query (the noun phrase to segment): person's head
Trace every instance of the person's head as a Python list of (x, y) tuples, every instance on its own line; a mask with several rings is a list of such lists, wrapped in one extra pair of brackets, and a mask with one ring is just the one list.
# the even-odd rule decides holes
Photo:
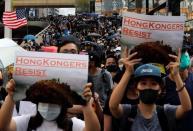
[(38, 105), (38, 112), (44, 119), (49, 120), (55, 120), (63, 115), (63, 117), (65, 116), (67, 108), (72, 107), (72, 105), (70, 101), (70, 97), (69, 95), (71, 92), (70, 87), (66, 84), (57, 82), (56, 80), (41, 80), (32, 85), (27, 91), (26, 93), (27, 99), (28, 100)]
[(142, 103), (147, 104), (155, 104), (156, 101), (158, 97), (161, 93), (163, 89), (163, 82), (161, 77), (161, 73), (159, 68), (151, 64), (144, 64), (140, 66), (135, 70), (134, 75), (135, 82), (135, 86), (139, 92), (139, 98)]
[(105, 61), (105, 68), (110, 72), (116, 72), (118, 69), (118, 61), (116, 57), (112, 55), (108, 55)]
[(38, 109), (36, 116), (30, 118), (28, 129), (35, 130), (43, 123), (43, 120), (52, 121), (56, 121), (57, 124), (59, 128), (66, 130), (69, 130), (70, 127), (69, 126), (68, 120), (66, 116), (67, 108), (71, 108), (73, 100), (71, 100), (75, 95), (74, 96), (74, 92), (71, 91), (69, 86), (68, 85), (64, 83), (60, 83), (55, 80), (42, 80), (35, 83), (27, 90), (26, 95), (27, 96), (26, 100), (34, 103), (37, 104), (37, 111)]
[(61, 44), (60, 42), (57, 46), (58, 48), (57, 52), (60, 53), (65, 53), (78, 54), (79, 52), (80, 41), (78, 40), (79, 39), (73, 36), (66, 36), (61, 39)]
[(100, 58), (99, 53), (98, 55), (96, 51), (91, 52), (87, 53), (89, 54), (89, 68), (96, 67), (100, 67), (101, 65), (101, 56)]

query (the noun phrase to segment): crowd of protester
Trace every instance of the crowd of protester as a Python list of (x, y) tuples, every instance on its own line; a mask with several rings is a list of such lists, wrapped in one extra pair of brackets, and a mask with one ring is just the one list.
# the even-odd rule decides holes
[[(158, 41), (141, 43), (133, 48), (129, 49), (120, 45), (120, 39), (121, 17), (114, 15), (110, 17), (87, 14), (78, 14), (75, 16), (58, 16), (49, 18), (50, 25), (48, 29), (42, 33), (43, 43), (38, 43), (34, 40), (25, 42), (23, 48), (29, 51), (43, 51), (41, 47), (46, 47), (53, 46), (57, 47), (57, 53), (85, 54), (89, 55), (88, 83), (84, 87), (83, 95), (85, 99), (83, 99), (73, 91), (70, 88), (67, 84), (61, 83), (55, 80), (42, 80), (35, 83), (27, 90), (25, 99), (21, 101), (14, 101), (13, 98), (16, 82), (12, 79), (7, 83), (3, 85), (3, 74), (0, 70), (0, 86), (6, 85), (7, 94), (4, 88), (1, 88), (0, 97), (1, 101), (0, 116), (0, 130), (7, 131), (30, 131), (34, 130), (41, 131), (58, 131), (62, 130), (69, 131), (193, 131), (193, 111), (192, 107), (193, 97), (193, 70), (192, 61), (189, 49), (184, 46), (176, 52), (170, 46)], [(22, 112), (21, 109), (28, 107), (28, 112)]]

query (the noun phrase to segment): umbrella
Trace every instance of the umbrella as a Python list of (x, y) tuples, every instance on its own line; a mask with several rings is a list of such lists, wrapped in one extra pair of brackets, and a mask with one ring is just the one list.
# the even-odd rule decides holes
[(84, 48), (84, 46), (89, 46), (93, 48), (87, 48), (86, 50), (87, 52), (91, 52), (96, 51), (98, 53), (100, 54), (98, 55), (102, 55), (102, 47), (96, 43), (91, 41), (85, 41), (81, 43), (82, 48)]
[(101, 35), (97, 33), (89, 33), (88, 36), (95, 37), (101, 37)]
[(36, 39), (37, 38), (33, 35), (25, 35), (23, 39), (28, 41), (31, 40), (31, 41)]
[(120, 39), (121, 35), (120, 37), (120, 34), (116, 33), (112, 35), (107, 37), (108, 40), (110, 40), (114, 38)]
[(0, 62), (2, 67), (0, 68), (5, 68), (13, 63), (14, 63), (15, 55), (15, 51), (25, 51), (25, 50), (16, 44), (13, 40), (6, 38), (2, 39), (0, 39)]
[(84, 23), (77, 24), (77, 27), (80, 28), (89, 28), (90, 26), (90, 25), (85, 23)]

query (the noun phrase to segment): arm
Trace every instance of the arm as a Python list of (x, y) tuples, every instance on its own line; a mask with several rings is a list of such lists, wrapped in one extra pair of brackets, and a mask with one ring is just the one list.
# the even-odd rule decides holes
[(105, 115), (104, 113), (104, 131), (112, 131), (112, 117), (108, 115)]
[(113, 91), (111, 97), (110, 96), (109, 106), (110, 110), (114, 117), (118, 118), (119, 117), (122, 115), (123, 111), (122, 107), (120, 103), (124, 94), (125, 91), (130, 78), (134, 71), (134, 70), (133, 66), (141, 61), (141, 59), (132, 59), (132, 57), (133, 57), (137, 54), (136, 52), (130, 55), (128, 55), (128, 53), (127, 48), (125, 52), (124, 51), (125, 56), (126, 57), (122, 59), (123, 64), (124, 64), (126, 69), (125, 72), (122, 77), (120, 81), (116, 87)]
[(85, 125), (84, 131), (100, 131), (100, 124), (96, 114), (93, 108), (92, 107), (93, 99), (92, 97), (91, 99), (92, 93), (90, 89), (90, 86), (91, 88), (92, 84), (87, 84), (85, 87), (83, 95), (86, 98), (91, 98), (88, 103), (87, 102), (86, 106), (83, 106), (83, 113), (84, 117)]
[(131, 75), (129, 72), (125, 71), (124, 75), (122, 76), (121, 80), (116, 87), (116, 89), (115, 87), (110, 98), (109, 105), (110, 110), (114, 117), (115, 116), (117, 118), (121, 116), (123, 112), (121, 104), (120, 104), (122, 99), (127, 86), (129, 80)]
[(182, 86), (185, 86), (182, 84), (184, 84), (179, 74), (177, 76), (176, 74), (174, 81), (175, 79), (176, 86), (176, 90), (181, 90), (179, 89), (183, 88), (182, 90), (178, 92), (178, 94), (180, 101), (181, 105), (178, 106), (176, 112), (176, 117), (177, 119), (182, 117), (186, 112), (191, 110), (192, 108), (191, 101), (188, 93), (186, 89), (187, 88)]
[(73, 116), (77, 117), (76, 116), (83, 113), (82, 108), (82, 106), (80, 105), (73, 105), (73, 107), (72, 108), (68, 108), (67, 111), (67, 116), (70, 117), (75, 117)]
[(13, 95), (13, 91), (15, 88), (15, 84), (13, 80), (10, 80), (7, 85), (7, 87), (8, 95), (7, 95), (5, 100), (1, 108), (0, 113), (0, 130), (5, 131), (16, 131), (16, 124), (14, 120), (12, 120), (12, 116), (14, 105)]
[(73, 107), (72, 108), (68, 108), (67, 111), (67, 113), (74, 114), (78, 114), (82, 113), (82, 106), (80, 105), (73, 105)]
[(170, 62), (168, 66), (166, 67), (169, 68), (171, 73), (170, 74), (171, 78), (175, 81), (176, 85), (176, 89), (178, 92), (178, 94), (180, 101), (181, 104), (177, 107), (176, 113), (176, 117), (177, 119), (182, 117), (185, 113), (186, 112), (190, 110), (191, 110), (192, 107), (189, 95), (181, 78), (179, 71), (180, 59), (181, 55), (180, 48), (178, 51), (178, 56), (170, 55), (169, 56), (174, 59), (175, 59), (175, 62)]

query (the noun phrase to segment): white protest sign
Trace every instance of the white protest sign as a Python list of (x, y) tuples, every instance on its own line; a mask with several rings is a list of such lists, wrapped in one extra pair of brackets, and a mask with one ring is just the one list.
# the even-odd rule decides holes
[(46, 80), (55, 79), (68, 84), (72, 90), (76, 91), (78, 94), (82, 94), (83, 88), (86, 83), (87, 83), (88, 71), (88, 56), (86, 55), (69, 54), (55, 53), (35, 52), (16, 52), (16, 56), (14, 66), (14, 70), (13, 77), (16, 82), (17, 88), (21, 87), (26, 88), (26, 85), (30, 86), (31, 85), (40, 80)]
[(14, 63), (15, 51), (24, 51), (25, 53), (25, 50), (18, 45), (17, 44), (17, 43), (12, 40), (8, 38), (2, 38), (4, 39), (0, 39), (0, 64), (3, 64), (1, 65), (0, 66), (0, 68), (5, 68), (10, 65)]
[(182, 46), (184, 31), (185, 16), (163, 16), (147, 15), (132, 13), (128, 12), (123, 14), (122, 28), (121, 41), (124, 44), (131, 46), (135, 46), (139, 44), (144, 42), (155, 41), (162, 41), (166, 44), (170, 45), (173, 49), (176, 49)]

